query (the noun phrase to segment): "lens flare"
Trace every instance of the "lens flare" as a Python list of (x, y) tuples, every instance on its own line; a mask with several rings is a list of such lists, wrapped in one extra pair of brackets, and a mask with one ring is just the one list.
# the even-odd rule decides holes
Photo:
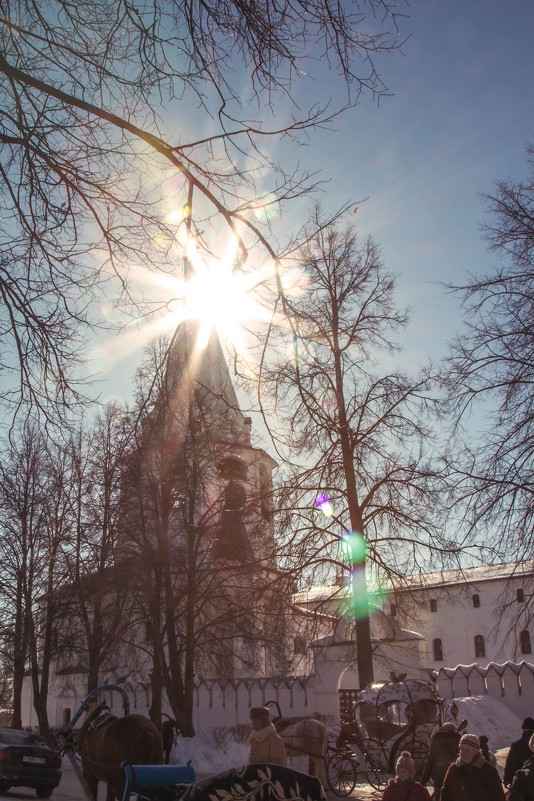
[(369, 612), (369, 604), (365, 571), (352, 569), (351, 572), (351, 582), (350, 584), (351, 590), (349, 606), (350, 606), (349, 613), (353, 619), (362, 619), (368, 616)]
[(326, 495), (319, 495), (315, 501), (315, 505), (325, 516), (329, 518), (333, 517), (333, 509), (328, 496)]
[(364, 537), (360, 533), (353, 531), (344, 533), (343, 538), (343, 542), (344, 550), (348, 560), (351, 565), (361, 564), (365, 561), (367, 554), (367, 543)]

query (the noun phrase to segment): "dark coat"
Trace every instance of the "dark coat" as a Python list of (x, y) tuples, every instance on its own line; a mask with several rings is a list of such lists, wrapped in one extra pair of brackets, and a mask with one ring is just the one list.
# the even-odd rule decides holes
[(430, 801), (430, 796), (426, 788), (421, 784), (412, 779), (403, 782), (397, 779), (391, 779), (388, 784), (383, 794), (382, 801)]
[(508, 801), (534, 801), (534, 755), (531, 754), (531, 758), (527, 759), (522, 768), (516, 772), (510, 786), (508, 797)]
[(532, 752), (529, 747), (529, 741), (534, 732), (530, 730), (524, 730), (521, 738), (515, 741), (511, 744), (505, 765), (504, 776), (503, 780), (505, 785), (509, 786), (513, 779), (516, 771), (522, 768), (524, 762), (532, 756)]
[(449, 766), (457, 759), (459, 750), (459, 743), (461, 736), (459, 732), (440, 729), (432, 735), (429, 752), (421, 776), (421, 780), (424, 784), (431, 779), (434, 790), (434, 801), (439, 801), (441, 788), (447, 771)]
[(441, 792), (441, 801), (505, 801), (504, 790), (497, 769), (485, 760), (479, 752), (470, 765), (465, 764), (459, 759), (448, 767)]

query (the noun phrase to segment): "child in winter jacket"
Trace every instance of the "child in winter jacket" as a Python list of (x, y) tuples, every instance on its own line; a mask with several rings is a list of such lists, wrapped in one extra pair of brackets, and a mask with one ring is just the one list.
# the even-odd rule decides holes
[(396, 763), (396, 775), (395, 779), (390, 779), (382, 797), (382, 801), (431, 801), (430, 796), (426, 788), (420, 783), (415, 780), (415, 767), (413, 759), (408, 751), (403, 751)]

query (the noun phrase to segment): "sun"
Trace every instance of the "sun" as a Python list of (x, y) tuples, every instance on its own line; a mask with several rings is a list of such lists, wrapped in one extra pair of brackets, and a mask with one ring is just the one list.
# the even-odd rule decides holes
[(235, 270), (230, 264), (222, 262), (217, 264), (196, 264), (194, 274), (185, 284), (185, 301), (183, 311), (183, 319), (195, 319), (201, 322), (196, 346), (202, 350), (208, 343), (211, 331), (215, 328), (221, 339), (230, 341), (240, 352), (243, 348), (243, 325), (248, 321), (259, 317), (262, 313), (261, 308), (251, 295), (252, 285), (249, 277)]
[(180, 323), (189, 319), (199, 321), (196, 350), (204, 350), (209, 342), (212, 331), (216, 330), (222, 344), (229, 345), (244, 358), (243, 365), (249, 364), (250, 330), (274, 319), (272, 308), (258, 300), (262, 288), (272, 279), (273, 268), (267, 264), (253, 268), (236, 266), (236, 246), (229, 245), (219, 258), (202, 259), (192, 243), (187, 251), (188, 278), (163, 272), (156, 273), (143, 267), (132, 267), (132, 276), (136, 286), (143, 289), (145, 298), (160, 309), (159, 314), (141, 322), (133, 319), (119, 336), (104, 339), (91, 347), (87, 355), (98, 374), (110, 374), (117, 363), (137, 352), (141, 344), (177, 328)]
[(246, 273), (235, 265), (235, 251), (229, 248), (222, 258), (205, 262), (197, 253), (193, 245), (189, 247), (186, 260), (190, 266), (190, 275), (185, 279), (173, 279), (178, 307), (160, 320), (158, 327), (168, 329), (177, 326), (180, 322), (190, 319), (199, 321), (200, 325), (196, 345), (198, 349), (204, 349), (209, 341), (211, 333), (215, 328), (222, 341), (229, 341), (237, 351), (243, 352), (245, 347), (244, 336), (244, 326), (247, 322), (264, 320), (267, 316), (265, 310), (254, 297), (254, 290), (260, 279), (257, 271)]

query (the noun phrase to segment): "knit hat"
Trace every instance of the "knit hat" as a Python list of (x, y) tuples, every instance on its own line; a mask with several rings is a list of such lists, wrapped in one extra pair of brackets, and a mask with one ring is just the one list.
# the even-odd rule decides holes
[(399, 768), (406, 768), (410, 773), (413, 777), (415, 774), (415, 766), (414, 761), (408, 751), (403, 751), (397, 761), (396, 766), (396, 770), (398, 773)]
[(534, 731), (534, 720), (532, 717), (528, 717), (523, 720), (522, 727), (523, 730), (529, 730)]
[(443, 731), (452, 731), (456, 732), (456, 728), (455, 724), (449, 721), (442, 724), (441, 729)]
[(529, 742), (529, 747), (532, 752), (534, 752), (534, 734), (530, 737)]
[(476, 751), (480, 751), (480, 743), (479, 738), (475, 734), (471, 734), (467, 733), (462, 736), (459, 743), (460, 747), (463, 745), (471, 748)]
[(263, 720), (269, 723), (270, 721), (270, 710), (264, 706), (259, 706), (261, 707), (250, 708), (250, 719), (258, 718)]

